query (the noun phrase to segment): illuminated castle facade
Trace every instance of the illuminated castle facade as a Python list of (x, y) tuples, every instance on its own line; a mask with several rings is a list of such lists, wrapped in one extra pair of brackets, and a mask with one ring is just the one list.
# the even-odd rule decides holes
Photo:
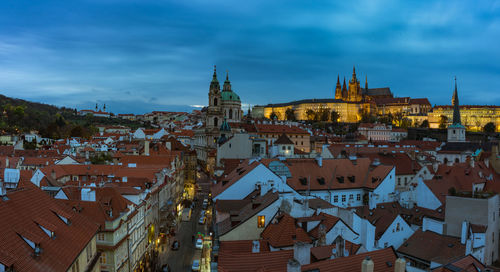
[(358, 122), (361, 118), (362, 112), (373, 113), (376, 111), (375, 99), (388, 98), (392, 98), (393, 95), (388, 87), (382, 88), (375, 88), (369, 89), (366, 77), (365, 88), (362, 88), (356, 74), (355, 68), (353, 68), (352, 77), (346, 85), (345, 77), (342, 86), (338, 75), (333, 98), (321, 99), (309, 99), (278, 104), (270, 104), (263, 106), (254, 106), (252, 110), (252, 117), (257, 118), (270, 118), (273, 112), (277, 119), (282, 120), (286, 120), (286, 111), (289, 109), (293, 110), (296, 120), (308, 120), (307, 111), (312, 110), (316, 112), (325, 109), (339, 113), (339, 122)]

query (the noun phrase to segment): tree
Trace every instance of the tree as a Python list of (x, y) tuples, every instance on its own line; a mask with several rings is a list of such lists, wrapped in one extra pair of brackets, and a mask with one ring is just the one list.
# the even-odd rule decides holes
[(330, 119), (332, 122), (333, 123), (337, 123), (340, 118), (340, 114), (337, 111), (333, 110), (330, 113)]
[(308, 109), (306, 112), (306, 116), (308, 120), (312, 121), (315, 120), (316, 114), (312, 109)]
[(421, 128), (429, 128), (429, 124), (428, 120), (424, 120), (420, 125)]
[(286, 120), (291, 121), (295, 121), (296, 119), (294, 110), (292, 108), (288, 108), (285, 112), (285, 114)]
[(319, 121), (328, 121), (328, 120), (330, 116), (330, 110), (327, 108), (320, 108), (316, 114), (316, 118), (315, 119)]
[(278, 114), (277, 113), (273, 111), (273, 113), (272, 111), (269, 117), (271, 120), (275, 120), (278, 119)]
[(490, 122), (488, 123), (483, 127), (483, 131), (486, 133), (495, 133), (495, 127), (494, 123)]
[(372, 123), (376, 122), (376, 120), (375, 116), (371, 115), (366, 109), (363, 108), (359, 110), (360, 122), (363, 123)]
[(440, 116), (439, 127), (441, 129), (445, 129), (447, 126), (448, 121), (448, 117), (444, 115), (442, 115)]

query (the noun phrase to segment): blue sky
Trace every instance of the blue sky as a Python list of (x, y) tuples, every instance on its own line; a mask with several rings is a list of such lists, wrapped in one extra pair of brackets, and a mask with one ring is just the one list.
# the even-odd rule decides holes
[(9, 96), (80, 109), (106, 103), (109, 110), (116, 113), (142, 113), (154, 110), (188, 110), (190, 105), (206, 105), (213, 64), (217, 64), (220, 80), (227, 69), (235, 91), (246, 105), (276, 103), (299, 99), (332, 97), (337, 75), (350, 77), (354, 64), (363, 85), (367, 74), (370, 88), (390, 86), (395, 96), (427, 97), (432, 104), (450, 104), (454, 75), (458, 77), (460, 104), (500, 104), (500, 1), (386, 1), (382, 0), (338, 1), (253, 0), (249, 1), (195, 0), (185, 1), (137, 0), (42, 1), (6, 0), (0, 2), (0, 93)]

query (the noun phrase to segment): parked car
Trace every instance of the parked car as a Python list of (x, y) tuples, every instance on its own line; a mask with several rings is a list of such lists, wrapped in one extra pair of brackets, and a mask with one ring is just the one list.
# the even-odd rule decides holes
[(180, 246), (180, 245), (179, 241), (175, 240), (172, 244), (171, 249), (174, 250), (178, 250)]
[(203, 240), (200, 238), (196, 240), (195, 248), (196, 247), (198, 249), (202, 249), (203, 247)]
[(208, 199), (205, 198), (203, 201), (203, 202), (202, 206), (204, 210), (207, 208), (208, 204)]
[(205, 224), (206, 220), (206, 218), (207, 217), (204, 216), (200, 217), (200, 218), (198, 223), (201, 224)]
[(192, 267), (192, 271), (200, 271), (200, 261), (199, 259), (195, 259), (194, 261), (193, 259)]
[(165, 272), (170, 272), (173, 270), (171, 270), (169, 265), (168, 264), (164, 264), (162, 267), (162, 270), (160, 271)]

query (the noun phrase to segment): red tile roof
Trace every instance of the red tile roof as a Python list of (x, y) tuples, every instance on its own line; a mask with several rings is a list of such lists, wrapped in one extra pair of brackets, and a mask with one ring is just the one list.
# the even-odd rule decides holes
[(471, 272), (476, 272), (483, 271), (487, 267), (483, 264), (473, 256), (471, 255), (467, 255), (440, 267), (433, 269), (432, 272), (454, 272), (458, 271)]
[[(333, 245), (329, 245), (319, 246), (311, 248), (311, 255), (318, 261), (328, 259), (330, 259), (333, 254), (333, 249), (336, 248), (336, 244), (331, 244)], [(361, 245), (355, 244), (345, 240), (345, 249), (349, 253), (347, 254), (352, 255), (356, 254), (359, 249), (360, 249)]]
[(287, 214), (282, 214), (277, 217), (278, 223), (270, 223), (264, 230), (261, 235), (262, 239), (268, 241), (271, 246), (275, 248), (288, 247), (293, 246), (295, 242), (299, 241), (307, 243), (312, 243), (311, 239), (308, 235), (305, 230), (297, 226), (296, 219)]
[(255, 161), (251, 162), (251, 160), (247, 159), (240, 163), (237, 168), (230, 172), (227, 176), (223, 176), (215, 185), (212, 185), (211, 190), (212, 196), (215, 197), (231, 186), (251, 171), (262, 163), (258, 162), (260, 161)]
[(361, 272), (361, 267), (362, 261), (369, 256), (374, 263), (374, 272), (383, 272), (394, 271), (394, 266), (397, 256), (393, 248), (389, 247), (384, 249), (343, 257), (316, 262), (311, 264), (302, 266), (302, 271), (309, 271), (314, 269), (318, 269), (319, 271), (338, 272), (343, 272), (347, 271), (352, 272)]
[[(288, 159), (282, 162), (289, 168), (292, 177), (286, 179), (289, 186), (298, 191), (313, 190), (333, 190), (353, 188), (365, 188), (374, 189), (382, 182), (394, 167), (383, 165), (373, 166), (369, 158), (359, 158), (354, 162), (348, 159), (323, 159), (321, 168), (315, 159)], [(267, 165), (274, 160), (270, 159), (263, 159), (262, 162)]]
[[(72, 264), (96, 233), (98, 228), (96, 224), (89, 221), (84, 217), (74, 212), (68, 207), (59, 204), (47, 194), (29, 182), (25, 182), (26, 187), (16, 191), (9, 192), (6, 199), (0, 200), (0, 231), (1, 235), (0, 252), (0, 260), (12, 265), (16, 271), (67, 271)], [(40, 245), (42, 251), (39, 257), (33, 257), (34, 250), (23, 240), (23, 236)], [(55, 232), (55, 238), (51, 238), (44, 232), (40, 226)], [(57, 215), (70, 219), (71, 224), (67, 225)]]
[(396, 250), (400, 253), (417, 258), (424, 261), (431, 262), (436, 262), (442, 264), (447, 263), (459, 257), (465, 256), (465, 245), (462, 245), (459, 238), (444, 235), (440, 235), (431, 231), (426, 231), (424, 232), (419, 229), (404, 243)]
[(219, 250), (218, 263), (218, 271), (225, 272), (249, 272), (264, 271), (283, 272), (287, 271), (287, 264), (288, 260), (293, 258), (293, 250), (266, 251), (258, 253), (246, 252), (248, 253), (242, 253), (232, 252), (228, 250)]

